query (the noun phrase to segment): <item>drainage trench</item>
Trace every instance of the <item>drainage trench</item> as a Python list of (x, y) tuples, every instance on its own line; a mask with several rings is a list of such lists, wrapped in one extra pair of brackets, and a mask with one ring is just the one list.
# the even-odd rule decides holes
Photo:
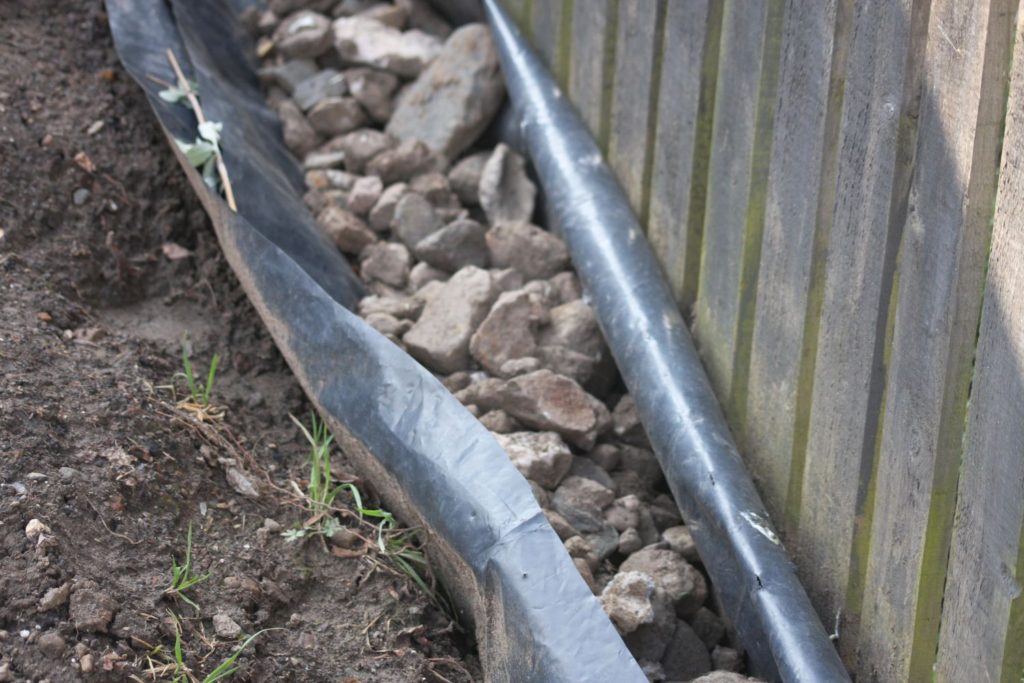
[[(627, 203), (575, 115), (495, 3), (486, 3), (494, 33), (482, 22), (453, 27), (425, 2), (277, 1), (267, 11), (241, 2), (173, 2), (153, 19), (128, 0), (107, 0), (121, 60), (145, 90), (170, 139), (195, 138), (192, 114), (163, 101), (150, 76), (170, 77), (159, 56), (173, 48), (199, 91), (208, 117), (225, 123), (220, 139), (239, 211), (234, 214), (193, 169), (186, 168), (213, 219), (225, 253), (286, 359), (350, 456), (405, 521), (426, 528), (430, 557), (479, 640), (483, 666), (490, 680), (693, 680), (718, 669), (716, 681), (745, 680), (744, 671), (791, 680), (843, 680), (844, 675), (742, 468), (686, 332)], [(495, 144), (501, 107), (517, 138)], [(538, 225), (541, 194), (558, 236)], [(673, 377), (685, 377), (686, 391), (673, 391)], [(471, 14), (474, 3), (450, 3)]]

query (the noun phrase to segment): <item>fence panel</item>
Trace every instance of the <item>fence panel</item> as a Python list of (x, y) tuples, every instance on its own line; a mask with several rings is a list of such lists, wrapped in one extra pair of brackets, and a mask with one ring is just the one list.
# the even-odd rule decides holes
[(645, 196), (645, 184), (649, 177), (650, 146), (655, 120), (655, 110), (652, 104), (657, 91), (665, 0), (629, 0), (618, 4), (616, 47), (608, 149), (608, 161), (621, 181), (632, 206), (643, 223)]
[[(1024, 598), (1021, 594), (1021, 582), (1024, 577), (1024, 372), (1024, 152), (1024, 17), (1017, 15), (1016, 44), (990, 256), (959, 485), (936, 668), (936, 681), (999, 681), (1017, 683), (1024, 678)], [(1003, 20), (1013, 27), (1012, 14)]]
[[(826, 122), (830, 109), (830, 94), (837, 1), (829, 0), (807, 6), (797, 0), (788, 1), (783, 25), (778, 107), (774, 124), (752, 344), (748, 404), (744, 430), (748, 460), (774, 520), (784, 522), (794, 460), (799, 461), (795, 469), (801, 474), (804, 442), (796, 438), (801, 367), (817, 339), (805, 339), (805, 331), (813, 336), (816, 330), (811, 320), (821, 311), (813, 311), (811, 278), (815, 255), (820, 255), (827, 225), (819, 224), (819, 189), (827, 177), (825, 161), (834, 157), (835, 130), (826, 138)], [(833, 105), (833, 129), (839, 113)], [(803, 414), (806, 429), (807, 405)]]
[(608, 111), (610, 100), (606, 95), (606, 91), (610, 96), (614, 51), (614, 40), (617, 16), (617, 0), (579, 0), (573, 3), (571, 21), (571, 45), (569, 63), (568, 92), (595, 138), (606, 148)]
[(666, 9), (664, 44), (657, 108), (657, 126), (654, 143), (647, 234), (678, 299), (684, 307), (692, 304), (696, 286), (703, 212), (691, 218), (691, 185), (696, 183), (706, 186), (706, 151), (701, 159), (701, 143), (706, 149), (710, 131), (710, 105), (706, 84), (715, 82), (707, 73), (708, 52), (717, 57), (717, 34), (721, 19), (721, 3), (696, 0), (692, 2), (669, 2)]
[[(859, 582), (856, 535), (869, 529), (869, 490), (884, 380), (883, 352), (886, 341), (889, 291), (899, 234), (890, 217), (899, 148), (906, 143), (899, 124), (907, 102), (901, 100), (908, 69), (911, 0), (879, 4), (857, 2), (851, 17), (851, 44), (845, 72), (836, 184), (815, 365), (797, 548), (802, 576), (825, 623), (831, 623), (841, 614), (841, 633), (855, 633), (859, 599), (846, 603), (851, 580)], [(856, 638), (840, 638), (844, 649)]]
[(743, 350), (750, 337), (747, 328), (752, 327), (751, 311), (756, 291), (756, 271), (763, 220), (764, 198), (777, 77), (782, 1), (762, 0), (755, 2), (725, 2), (716, 92), (698, 292), (695, 307), (695, 336), (714, 386), (737, 431), (743, 422), (737, 414), (741, 401), (733, 401), (743, 388), (735, 385), (747, 375)]

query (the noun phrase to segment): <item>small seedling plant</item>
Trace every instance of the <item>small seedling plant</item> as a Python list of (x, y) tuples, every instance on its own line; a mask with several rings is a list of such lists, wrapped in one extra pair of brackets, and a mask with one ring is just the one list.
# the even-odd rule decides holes
[(197, 575), (193, 573), (192, 560), (192, 526), (191, 521), (188, 526), (184, 563), (179, 565), (176, 559), (172, 556), (172, 580), (170, 586), (164, 590), (166, 594), (179, 598), (191, 606), (198, 612), (201, 607), (186, 595), (185, 591), (208, 579), (210, 574)]
[(218, 354), (213, 355), (206, 377), (205, 383), (201, 384), (197, 382), (190, 355), (187, 337), (182, 339), (182, 365), (183, 369), (180, 375), (184, 378), (189, 393), (189, 397), (178, 402), (178, 407), (191, 413), (201, 420), (215, 420), (223, 418), (224, 408), (211, 404), (211, 396), (220, 359)]
[[(309, 479), (305, 491), (295, 482), (291, 482), (294, 490), (303, 502), (304, 506), (312, 515), (301, 524), (282, 533), (290, 543), (316, 534), (327, 540), (343, 528), (337, 517), (354, 516), (357, 526), (372, 528), (379, 557), (384, 559), (388, 568), (393, 568), (405, 575), (436, 604), (450, 614), (449, 606), (434, 584), (427, 561), (416, 533), (410, 529), (400, 529), (393, 514), (385, 509), (366, 507), (361, 491), (354, 482), (335, 483), (331, 467), (331, 449), (333, 438), (322, 419), (312, 413), (309, 428), (294, 416), (289, 415), (309, 444), (310, 450), (308, 455)], [(351, 498), (351, 509), (333, 505), (340, 493), (347, 493)]]
[[(181, 620), (171, 612), (175, 630), (175, 639), (170, 656), (161, 644), (150, 648), (147, 659), (150, 667), (144, 672), (154, 680), (168, 674), (172, 683), (213, 683), (224, 680), (236, 673), (239, 668), (236, 663), (239, 657), (254, 640), (264, 633), (283, 629), (277, 628), (263, 629), (245, 638), (235, 650), (206, 676), (200, 679), (192, 671), (185, 662)], [(133, 675), (132, 680), (142, 681)], [(155, 663), (152, 658), (158, 659)]]

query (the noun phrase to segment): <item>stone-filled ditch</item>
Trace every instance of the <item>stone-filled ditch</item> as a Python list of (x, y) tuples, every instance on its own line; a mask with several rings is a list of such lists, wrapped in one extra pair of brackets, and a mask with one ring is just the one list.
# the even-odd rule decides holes
[(530, 485), (551, 526), (651, 681), (743, 680), (744, 656), (718, 611), (689, 530), (685, 526), (572, 267), (566, 247), (558, 237), (538, 225), (538, 191), (529, 174), (528, 161), (503, 143), (487, 144), (485, 133), (504, 102), (504, 89), (498, 58), (487, 27), (477, 23), (454, 28), (421, 0), (398, 0), (393, 4), (356, 0), (272, 0), (268, 10), (250, 9), (241, 19), (254, 35), (268, 102), (280, 117), (285, 142), (303, 168), (308, 189), (305, 201), (318, 223), (361, 276), (369, 292), (357, 309), (366, 322), (427, 367), (495, 437)]

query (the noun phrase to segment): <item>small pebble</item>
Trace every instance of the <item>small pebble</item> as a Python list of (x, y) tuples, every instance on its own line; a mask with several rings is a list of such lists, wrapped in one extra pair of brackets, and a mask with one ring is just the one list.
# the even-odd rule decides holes
[(217, 613), (212, 619), (215, 632), (219, 636), (226, 639), (235, 639), (241, 634), (242, 630), (240, 626), (229, 616), (223, 613)]
[(28, 538), (34, 540), (42, 534), (48, 534), (52, 532), (49, 527), (37, 519), (31, 519), (27, 524), (25, 528), (25, 533)]
[(73, 203), (76, 205), (83, 205), (89, 198), (91, 193), (88, 189), (80, 188), (75, 190), (73, 194)]

